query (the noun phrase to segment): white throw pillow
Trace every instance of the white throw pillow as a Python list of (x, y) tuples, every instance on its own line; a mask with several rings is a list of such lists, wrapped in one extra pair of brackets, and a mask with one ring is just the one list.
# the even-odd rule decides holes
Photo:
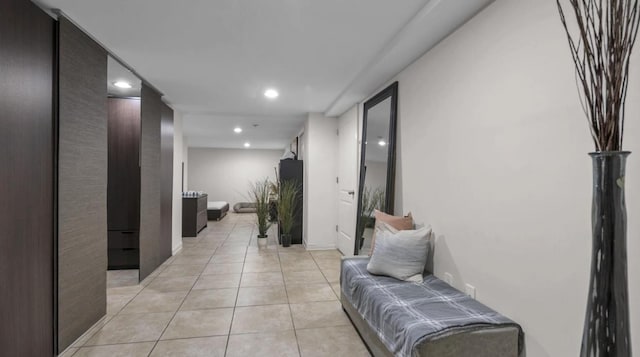
[(421, 282), (423, 278), (422, 275), (426, 264), (430, 246), (429, 241), (431, 234), (431, 227), (427, 226), (416, 230), (403, 230), (395, 233), (385, 230), (380, 230), (376, 238), (376, 246), (368, 264), (367, 269), (371, 274), (389, 276), (400, 280)]

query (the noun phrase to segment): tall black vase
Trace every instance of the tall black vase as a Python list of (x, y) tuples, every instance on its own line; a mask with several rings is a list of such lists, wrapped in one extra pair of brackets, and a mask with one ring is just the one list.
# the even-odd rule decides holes
[(291, 244), (291, 234), (284, 234), (284, 232), (281, 236), (281, 242), (283, 247), (289, 247)]
[(593, 165), (592, 237), (592, 253), (590, 282), (587, 307), (581, 349), (581, 357), (631, 357), (631, 346), (629, 326), (626, 225), (625, 188), (625, 169), (626, 159), (630, 152), (615, 151), (591, 153)]

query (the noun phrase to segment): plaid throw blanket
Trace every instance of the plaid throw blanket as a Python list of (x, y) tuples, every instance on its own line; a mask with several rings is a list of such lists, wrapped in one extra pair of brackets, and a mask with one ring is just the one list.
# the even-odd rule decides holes
[(374, 276), (368, 273), (366, 267), (369, 259), (351, 258), (342, 260), (341, 279), (341, 291), (373, 329), (383, 343), (396, 357), (415, 356), (417, 346), (424, 341), (449, 333), (474, 329), (483, 326), (515, 326), (520, 330), (519, 349), (523, 348), (523, 334), (519, 325), (445, 283), (432, 275), (426, 276), (422, 283), (405, 282), (390, 277)]

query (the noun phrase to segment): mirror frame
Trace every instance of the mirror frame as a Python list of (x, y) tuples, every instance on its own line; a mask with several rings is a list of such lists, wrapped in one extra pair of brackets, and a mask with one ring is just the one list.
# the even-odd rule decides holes
[(389, 121), (389, 130), (386, 185), (385, 190), (385, 203), (384, 212), (390, 214), (394, 213), (395, 194), (396, 142), (397, 113), (398, 91), (398, 82), (396, 81), (375, 95), (363, 104), (363, 118), (361, 144), (358, 196), (355, 239), (354, 255), (359, 255), (361, 235), (359, 229), (361, 222), (362, 198), (366, 174), (365, 170), (366, 152), (367, 130), (367, 121), (368, 111), (375, 106), (388, 98), (391, 98)]

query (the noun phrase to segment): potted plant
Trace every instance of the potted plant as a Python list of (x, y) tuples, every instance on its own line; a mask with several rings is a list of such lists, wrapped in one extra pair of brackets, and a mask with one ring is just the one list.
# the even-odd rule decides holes
[(299, 186), (295, 181), (289, 180), (285, 180), (280, 184), (279, 191), (279, 197), (277, 203), (277, 209), (278, 217), (281, 233), (281, 242), (284, 247), (289, 247), (291, 243), (291, 232), (295, 223), (295, 216), (299, 208), (298, 205), (297, 195), (299, 194)]
[(607, 356), (626, 357), (631, 356), (631, 345), (629, 325), (627, 263), (625, 188), (625, 161), (630, 152), (622, 150), (625, 107), (631, 55), (640, 25), (639, 0), (580, 1), (569, 0), (573, 20), (568, 24), (560, 0), (556, 0), (560, 17), (568, 38), (569, 46), (574, 63), (584, 111), (587, 117), (596, 151), (590, 154), (593, 165), (592, 238), (591, 272), (587, 306), (581, 348), (581, 356)]
[(259, 247), (267, 247), (268, 231), (271, 226), (271, 222), (269, 220), (269, 206), (270, 182), (266, 178), (251, 184), (249, 192), (249, 195), (255, 203), (256, 213), (256, 224), (258, 231), (257, 241)]

